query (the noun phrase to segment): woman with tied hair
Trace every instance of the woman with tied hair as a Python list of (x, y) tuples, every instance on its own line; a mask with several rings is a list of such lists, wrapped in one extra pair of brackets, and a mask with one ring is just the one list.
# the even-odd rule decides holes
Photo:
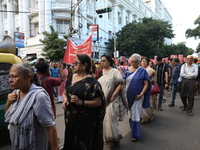
[(126, 91), (128, 104), (128, 108), (130, 112), (130, 120), (129, 120), (131, 131), (132, 138), (131, 139), (132, 142), (136, 142), (138, 138), (142, 138), (142, 134), (140, 125), (140, 121), (142, 117), (142, 108), (149, 108), (150, 106), (150, 100), (149, 102), (150, 96), (150, 91), (151, 89), (150, 84), (150, 80), (148, 75), (145, 69), (139, 66), (140, 60), (141, 60), (141, 56), (140, 55), (135, 53), (128, 59), (130, 59), (131, 67), (127, 68), (125, 72), (124, 77), (126, 85)]
[[(143, 110), (141, 123), (146, 123), (153, 120), (154, 116), (153, 115), (153, 109), (156, 105), (154, 98), (153, 100), (154, 96), (157, 96), (157, 94), (153, 95), (151, 95), (151, 107), (144, 109)], [(157, 82), (156, 77), (155, 70), (149, 67), (148, 69), (149, 59), (145, 57), (144, 56), (141, 60), (141, 63), (140, 64), (142, 68), (143, 66), (144, 70), (145, 68), (148, 74), (152, 84), (158, 83)]]
[(8, 97), (5, 108), (5, 122), (9, 123), (9, 127), (10, 137), (12, 145), (12, 149), (15, 150), (29, 149), (34, 150), (42, 149), (44, 150), (48, 149), (49, 143), (50, 141), (51, 150), (57, 150), (58, 148), (57, 132), (56, 131), (54, 116), (53, 112), (51, 108), (51, 103), (50, 98), (48, 94), (42, 87), (36, 86), (33, 82), (33, 78), (34, 74), (33, 69), (30, 64), (26, 63), (19, 63), (13, 65), (10, 70), (9, 75), (9, 81), (11, 89), (14, 91), (8, 95)]
[[(102, 87), (105, 96), (106, 104), (106, 112), (103, 123), (104, 138), (109, 147), (114, 147), (117, 143), (118, 145), (119, 141), (122, 137), (121, 133), (119, 129), (118, 118), (119, 116), (121, 120), (123, 116), (123, 110), (125, 110), (122, 103), (121, 98), (121, 89), (123, 84), (123, 80), (121, 74), (117, 69), (113, 68), (112, 69), (113, 62), (112, 57), (108, 55), (103, 55), (100, 62), (103, 69), (100, 71), (98, 80)], [(121, 107), (121, 112), (120, 110)]]
[(74, 72), (76, 73), (69, 77), (68, 81), (67, 81), (65, 90), (63, 94), (63, 104), (62, 106), (65, 111), (65, 133), (64, 150), (103, 150), (103, 120), (105, 112), (104, 97), (100, 84), (90, 75), (91, 61), (89, 56), (85, 54), (78, 54), (74, 61)]

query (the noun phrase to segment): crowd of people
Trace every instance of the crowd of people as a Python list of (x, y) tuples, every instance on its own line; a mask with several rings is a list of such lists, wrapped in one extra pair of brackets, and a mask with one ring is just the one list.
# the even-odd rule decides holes
[[(58, 149), (58, 139), (55, 122), (56, 116), (56, 110), (55, 103), (62, 103), (62, 109), (64, 109), (65, 131), (64, 135), (65, 137), (63, 148), (65, 150), (92, 150), (97, 149), (102, 150), (105, 142), (109, 148), (119, 145), (122, 136), (118, 122), (122, 121), (128, 109), (130, 118), (129, 123), (131, 131), (130, 141), (135, 142), (142, 137), (141, 124), (154, 120), (153, 109), (163, 110), (162, 106), (163, 100), (164, 89), (172, 88), (171, 97), (171, 103), (167, 106), (171, 107), (175, 106), (176, 93), (180, 91), (180, 97), (183, 104), (180, 110), (186, 111), (188, 115), (193, 116), (194, 96), (198, 94), (199, 88), (199, 70), (196, 59), (189, 55), (186, 63), (180, 63), (178, 58), (172, 58), (168, 64), (161, 56), (156, 56), (157, 63), (155, 64), (147, 58), (135, 53), (129, 58), (129, 65), (124, 65), (124, 62), (120, 62), (119, 66), (114, 66), (114, 61), (112, 57), (106, 54), (101, 56), (99, 68), (92, 67), (94, 63), (88, 55), (82, 54), (78, 54), (74, 61), (73, 66), (66, 64), (61, 61), (57, 63), (53, 63), (51, 68), (47, 61), (39, 58), (34, 67), (27, 63), (21, 63), (13, 65), (10, 70), (9, 77), (9, 82), (13, 92), (8, 95), (8, 99), (5, 108), (5, 121), (9, 123), (9, 128), (12, 145), (12, 149), (50, 149), (54, 150)], [(159, 89), (159, 93), (152, 93), (153, 86)]]

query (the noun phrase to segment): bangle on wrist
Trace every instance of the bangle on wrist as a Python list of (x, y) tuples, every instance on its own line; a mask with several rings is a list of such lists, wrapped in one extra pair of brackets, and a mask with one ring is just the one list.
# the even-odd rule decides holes
[(81, 106), (84, 106), (85, 102), (85, 100), (82, 100)]
[(114, 96), (117, 94), (113, 93), (113, 97)]

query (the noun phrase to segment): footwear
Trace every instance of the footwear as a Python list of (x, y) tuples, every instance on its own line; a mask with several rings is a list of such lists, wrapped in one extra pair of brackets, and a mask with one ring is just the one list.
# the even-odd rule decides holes
[(183, 104), (182, 106), (178, 107), (181, 109), (184, 108)]
[(109, 149), (110, 148), (111, 148), (115, 146), (115, 143), (110, 142), (107, 144)]
[(193, 116), (193, 112), (190, 110), (191, 111), (187, 111), (187, 114), (191, 116)]
[(131, 138), (132, 143), (133, 142), (137, 142), (138, 139), (136, 138)]
[(166, 101), (166, 99), (163, 99), (163, 103), (167, 102)]
[(149, 120), (149, 122), (152, 122), (154, 118), (153, 114)]
[(167, 106), (172, 107), (176, 105), (173, 103), (171, 103)]
[(181, 111), (186, 111), (186, 108), (183, 107), (182, 109), (181, 107)]
[(163, 110), (160, 106), (158, 109), (159, 111), (163, 111)]

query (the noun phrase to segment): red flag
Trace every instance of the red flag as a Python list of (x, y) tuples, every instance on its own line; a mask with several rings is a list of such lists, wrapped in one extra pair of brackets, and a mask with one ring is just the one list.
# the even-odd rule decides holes
[(91, 58), (92, 46), (92, 36), (89, 37), (89, 38), (84, 41), (81, 45), (77, 46), (70, 40), (70, 37), (68, 40), (66, 49), (63, 61), (65, 63), (71, 64), (73, 63), (75, 58), (77, 54), (86, 54), (90, 56)]
[(183, 61), (184, 55), (180, 54), (178, 55), (179, 61)]
[(178, 56), (176, 55), (170, 55), (170, 58), (176, 58)]

